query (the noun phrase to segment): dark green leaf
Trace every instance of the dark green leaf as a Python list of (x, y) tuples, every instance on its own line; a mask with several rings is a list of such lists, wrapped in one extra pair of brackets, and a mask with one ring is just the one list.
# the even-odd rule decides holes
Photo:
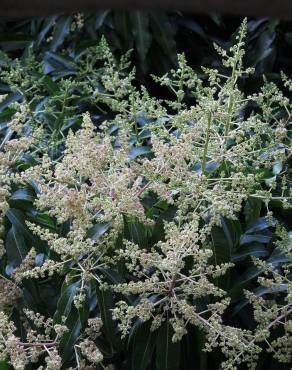
[(254, 198), (248, 198), (248, 199), (245, 205), (244, 210), (245, 220), (247, 224), (249, 224), (260, 217), (261, 208), (262, 206), (262, 202), (260, 199)]
[(26, 188), (22, 188), (17, 190), (11, 195), (10, 200), (17, 201), (21, 201), (32, 202), (35, 200), (35, 196), (33, 191), (30, 189)]
[(11, 208), (7, 211), (6, 215), (12, 225), (14, 225), (17, 230), (22, 234), (25, 239), (32, 243), (36, 246), (37, 242), (36, 238), (28, 228), (25, 223), (25, 219), (24, 215), (20, 210), (12, 208)]
[(156, 341), (156, 362), (157, 370), (180, 370), (180, 342), (173, 343), (172, 339), (173, 331), (168, 319), (159, 329)]
[(0, 363), (0, 370), (8, 370), (10, 369), (10, 365), (4, 360), (1, 360)]
[[(266, 294), (274, 294), (283, 292), (287, 292), (288, 287), (287, 284), (280, 284), (280, 285), (270, 288), (263, 287), (259, 287), (253, 290), (253, 293), (258, 297), (260, 297)], [(233, 311), (233, 315), (235, 315), (246, 306), (249, 302), (247, 299), (244, 299), (238, 304), (234, 307)]]
[(69, 330), (63, 335), (61, 340), (60, 343), (60, 348), (62, 356), (63, 361), (65, 362), (70, 360), (74, 355), (74, 351), (73, 349), (77, 339), (79, 337), (81, 328), (81, 324), (79, 316), (77, 309), (73, 307), (73, 308), (70, 312), (65, 323)]
[(174, 36), (175, 36), (175, 30), (173, 26), (170, 22), (166, 14), (163, 13), (151, 12), (150, 17), (150, 25), (153, 33), (153, 37), (162, 49), (163, 53), (170, 59), (171, 63), (176, 63), (177, 56), (176, 49), (176, 44)]
[(135, 147), (131, 149), (128, 155), (129, 159), (133, 160), (140, 156), (147, 155), (145, 154), (150, 154), (152, 152), (150, 147), (148, 146), (141, 146), (139, 147)]
[(268, 252), (266, 247), (262, 244), (256, 243), (252, 243), (252, 244), (243, 248), (238, 249), (236, 253), (232, 254), (231, 261), (234, 262), (240, 261), (245, 259), (246, 258), (251, 256), (256, 257), (264, 257), (268, 255)]
[(88, 237), (96, 241), (97, 240), (104, 234), (108, 231), (111, 226), (111, 224), (109, 223), (105, 223), (101, 224), (97, 224), (95, 225), (90, 229), (89, 229), (88, 233)]
[(9, 107), (11, 103), (17, 102), (21, 100), (22, 100), (22, 94), (20, 92), (16, 92), (8, 95), (0, 104), (0, 112), (2, 112), (5, 108)]
[(97, 30), (102, 27), (106, 18), (109, 13), (109, 10), (104, 10), (106, 11), (101, 11), (96, 14), (95, 17), (95, 29)]
[(244, 232), (247, 234), (249, 234), (263, 230), (264, 230), (270, 227), (271, 225), (269, 221), (266, 217), (263, 217), (259, 218), (254, 221), (247, 226), (247, 230)]
[(149, 17), (147, 13), (139, 11), (134, 11), (130, 13), (130, 17), (132, 26), (132, 32), (134, 37), (136, 49), (137, 49), (140, 60), (144, 63), (151, 44), (151, 39), (152, 37), (149, 31)]
[(62, 320), (62, 316), (63, 316), (67, 317), (71, 311), (72, 305), (77, 289), (80, 284), (80, 282), (76, 282), (72, 284), (68, 285), (64, 281), (62, 289), (62, 293), (58, 301), (57, 305), (57, 309), (54, 317), (54, 321), (60, 323)]
[(57, 16), (50, 16), (45, 18), (42, 30), (40, 31), (36, 40), (36, 46), (39, 47), (40, 45), (44, 40), (44, 39), (49, 31), (51, 30), (55, 23)]
[(8, 261), (13, 267), (15, 267), (19, 266), (25, 257), (28, 251), (28, 248), (25, 243), (23, 236), (19, 230), (15, 225), (12, 225), (12, 226), (8, 232), (6, 237), (5, 244)]
[(118, 348), (120, 347), (121, 343), (119, 336), (117, 334), (117, 326), (112, 317), (111, 310), (115, 307), (111, 290), (102, 290), (97, 287), (96, 292), (97, 298), (103, 324), (102, 329), (110, 344)]
[(145, 323), (137, 322), (133, 328), (130, 334), (129, 341), (130, 339), (130, 344), (132, 348), (131, 359), (131, 370), (146, 370), (151, 360), (154, 349), (155, 340), (156, 332), (150, 331), (150, 323), (148, 322)]
[(56, 23), (53, 34), (53, 39), (51, 43), (51, 50), (55, 52), (58, 48), (60, 46), (64, 43), (64, 40), (70, 30), (71, 18), (71, 16), (61, 16)]
[(240, 241), (240, 245), (243, 245), (248, 244), (252, 242), (267, 243), (271, 240), (271, 236), (270, 235), (256, 234), (245, 234), (241, 236)]

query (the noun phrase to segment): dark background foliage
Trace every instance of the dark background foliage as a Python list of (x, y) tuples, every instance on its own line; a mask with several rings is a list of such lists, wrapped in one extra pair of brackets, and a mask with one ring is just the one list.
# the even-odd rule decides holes
[[(128, 12), (104, 11), (84, 16), (84, 26), (79, 30), (76, 26), (75, 16), (60, 15), (41, 18), (2, 21), (0, 28), (0, 48), (14, 58), (24, 59), (33, 50), (39, 60), (44, 62), (45, 74), (49, 74), (56, 84), (49, 84), (48, 88), (56, 89), (60, 73), (69, 73), (79, 53), (87, 47), (97, 43), (104, 34), (116, 56), (120, 56), (131, 48), (133, 62), (137, 67), (137, 81), (146, 85), (155, 94), (159, 96), (164, 93), (155, 89), (150, 74), (163, 74), (176, 65), (177, 53), (184, 52), (190, 65), (201, 74), (200, 65), (218, 67), (219, 61), (212, 45), (214, 41), (224, 47), (230, 46), (243, 17), (229, 17), (217, 15), (197, 15), (180, 13)], [(203, 334), (192, 327), (181, 343), (173, 344), (167, 323), (156, 333), (150, 333), (148, 323), (142, 324), (138, 322), (128, 340), (121, 341), (116, 334), (116, 325), (111, 318), (110, 310), (113, 306), (113, 298), (110, 292), (102, 292), (93, 283), (89, 290), (85, 307), (77, 311), (72, 302), (78, 284), (74, 279), (63, 282), (55, 277), (36, 282), (28, 280), (23, 287), (23, 304), (46, 315), (54, 316), (56, 323), (63, 314), (67, 317), (66, 323), (72, 331), (61, 340), (62, 355), (65, 361), (64, 369), (70, 365), (73, 345), (88, 317), (100, 313), (104, 323), (102, 340), (98, 344), (106, 354), (106, 362), (115, 364), (117, 370), (209, 370), (218, 368), (221, 360), (217, 353), (207, 357), (201, 350), (204, 340)], [(260, 272), (251, 262), (250, 255), (265, 257), (275, 267), (287, 258), (272, 248), (273, 230), (266, 221), (260, 202), (247, 202), (240, 222), (223, 220), (223, 228), (214, 228), (213, 241), (220, 262), (234, 262), (237, 266), (219, 283), (233, 297), (232, 308), (227, 314), (227, 321), (248, 328), (252, 327), (251, 313), (246, 301), (241, 300), (243, 288), (254, 289), (258, 296), (272, 293), (258, 289), (256, 279)], [(241, 82), (246, 90), (251, 91), (261, 84), (264, 75), (270, 80), (279, 81), (281, 70), (292, 76), (292, 22), (263, 18), (249, 20), (247, 44), (246, 65), (255, 67), (255, 74), (250, 80)], [(30, 246), (38, 245), (37, 260), (41, 265), (45, 248), (37, 238), (31, 235), (25, 224), (25, 220), (31, 220), (55, 231), (55, 225), (51, 218), (35, 209), (33, 202), (36, 196), (35, 190), (32, 186), (15, 190), (10, 199), (10, 209), (5, 220), (7, 250), (11, 251), (8, 260), (1, 260), (1, 273), (9, 275), (9, 265), (19, 264)], [(152, 241), (160, 239), (162, 231), (159, 222), (154, 234), (149, 236), (143, 225), (126, 223), (124, 235), (142, 246)], [(289, 369), (284, 365), (275, 364), (269, 356), (259, 362), (257, 370)], [(278, 204), (273, 205), (277, 218), (288, 225), (291, 220), (288, 213), (280, 208)], [(0, 103), (0, 124), (3, 129), (9, 113), (6, 104)], [(161, 219), (167, 218), (170, 210), (151, 205), (148, 212), (159, 212)], [(107, 278), (112, 281), (123, 276), (115, 271), (104, 271)], [(0, 83), (0, 91), (9, 93), (9, 86)], [(8, 370), (8, 364), (0, 363), (0, 370)], [(29, 369), (35, 369), (37, 365), (31, 365)], [(18, 314), (15, 309), (15, 322)]]

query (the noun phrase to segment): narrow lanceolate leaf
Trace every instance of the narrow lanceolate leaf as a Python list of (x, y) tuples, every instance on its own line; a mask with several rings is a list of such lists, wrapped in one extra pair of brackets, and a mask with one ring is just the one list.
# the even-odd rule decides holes
[(175, 63), (177, 58), (175, 37), (174, 39), (175, 33), (174, 28), (170, 22), (168, 17), (166, 14), (154, 12), (151, 12), (150, 17), (150, 26), (152, 30), (153, 37), (162, 49), (163, 53), (169, 57), (172, 63)]
[(40, 45), (44, 40), (44, 39), (50, 30), (51, 30), (55, 23), (57, 16), (48, 16), (50, 17), (46, 17), (46, 18), (44, 21), (42, 30), (39, 33), (35, 43), (38, 48)]
[(24, 214), (19, 210), (17, 209), (11, 208), (7, 211), (6, 215), (12, 225), (23, 235), (24, 239), (25, 239), (30, 242), (35, 244), (37, 243), (37, 239), (36, 238), (28, 228), (26, 225), (25, 220)]
[(9, 370), (10, 368), (9, 364), (5, 360), (1, 360), (0, 363), (0, 370)]
[(100, 224), (97, 224), (92, 227), (88, 232), (88, 237), (96, 241), (97, 240), (104, 234), (105, 234), (110, 227), (112, 225), (109, 223), (104, 223)]
[(135, 147), (130, 150), (128, 156), (130, 160), (133, 160), (140, 156), (146, 155), (151, 153), (152, 152), (150, 147), (148, 146), (142, 146), (138, 147)]
[[(62, 292), (57, 304), (57, 310), (54, 317), (55, 322), (59, 322), (58, 323), (62, 321), (62, 316), (63, 316), (67, 317), (71, 311), (72, 305), (76, 292), (77, 289), (80, 284), (79, 282), (76, 282), (67, 286), (66, 285), (68, 284), (64, 283), (62, 288)], [(64, 287), (65, 284), (65, 289)]]
[(137, 322), (132, 331), (130, 335), (130, 340), (132, 349), (131, 358), (131, 370), (146, 370), (151, 360), (152, 355), (154, 350), (154, 346), (155, 342), (156, 332), (150, 332), (150, 323), (148, 322), (145, 323)]
[(103, 324), (102, 330), (104, 331), (105, 335), (110, 343), (115, 347), (119, 347), (121, 343), (119, 336), (117, 334), (117, 330), (116, 325), (112, 317), (112, 313), (111, 311), (114, 307), (114, 303), (111, 290), (102, 290), (97, 288), (96, 291), (97, 299)]
[(156, 341), (156, 362), (157, 370), (180, 370), (180, 342), (173, 343), (172, 339), (173, 331), (168, 319), (159, 329)]
[(16, 226), (12, 225), (10, 229), (7, 234), (5, 243), (6, 251), (6, 252), (8, 259), (9, 264), (15, 267), (19, 266), (25, 257), (28, 251), (28, 249), (25, 243), (23, 236)]
[(55, 26), (53, 34), (53, 39), (51, 43), (51, 48), (52, 52), (57, 50), (59, 46), (63, 44), (65, 38), (69, 32), (70, 31), (71, 17), (69, 16), (61, 16), (58, 20)]
[(264, 257), (268, 255), (268, 249), (262, 244), (254, 242), (247, 246), (245, 246), (237, 250), (237, 252), (232, 255), (231, 261), (233, 262), (237, 262), (243, 260), (252, 256), (255, 257)]
[(95, 30), (97, 30), (102, 27), (107, 16), (109, 12), (109, 10), (104, 10), (106, 11), (101, 11), (96, 14), (95, 19)]
[(152, 37), (149, 31), (149, 17), (147, 13), (139, 11), (135, 11), (130, 14), (130, 15), (132, 27), (132, 30), (135, 41), (135, 45), (137, 49), (138, 53), (139, 56), (142, 62), (144, 62), (150, 46)]
[(10, 200), (17, 201), (21, 201), (32, 202), (35, 200), (35, 196), (34, 192), (30, 189), (26, 188), (22, 188), (17, 190), (11, 195)]
[(74, 351), (73, 349), (78, 337), (79, 337), (81, 328), (81, 324), (79, 316), (79, 314), (76, 308), (73, 308), (68, 316), (66, 321), (65, 324), (68, 328), (70, 330), (63, 335), (61, 340), (60, 343), (60, 348), (63, 361), (65, 362), (71, 359), (74, 355)]

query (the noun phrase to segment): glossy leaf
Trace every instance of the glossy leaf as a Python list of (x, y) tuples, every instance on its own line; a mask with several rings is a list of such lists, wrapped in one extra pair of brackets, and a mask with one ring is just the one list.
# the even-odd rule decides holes
[(110, 290), (103, 290), (96, 287), (96, 292), (98, 304), (103, 324), (102, 330), (103, 330), (110, 344), (118, 348), (121, 344), (119, 336), (117, 334), (117, 326), (112, 317), (111, 309), (115, 308), (114, 307), (113, 294)]
[(134, 11), (130, 13), (130, 17), (132, 26), (132, 32), (134, 37), (135, 43), (136, 48), (140, 59), (142, 63), (145, 62), (147, 54), (149, 50), (151, 43), (151, 39), (152, 37), (149, 31), (149, 17), (147, 13), (139, 11)]
[(158, 329), (158, 334), (156, 340), (156, 362), (157, 370), (180, 370), (180, 349), (181, 343), (179, 342), (173, 343), (172, 338), (173, 330), (168, 320)]
[(150, 331), (150, 323), (148, 322), (145, 323), (137, 322), (130, 334), (130, 345), (132, 349), (131, 354), (131, 370), (146, 370), (151, 360), (154, 349), (156, 332)]
[(70, 31), (71, 17), (69, 16), (61, 16), (57, 21), (54, 29), (52, 42), (51, 43), (51, 50), (55, 52), (58, 48), (59, 46), (63, 44), (65, 38), (69, 32)]
[(12, 225), (6, 236), (5, 245), (7, 255), (9, 264), (10, 264), (14, 267), (15, 267), (19, 266), (25, 257), (28, 251), (28, 248), (25, 242), (23, 235), (15, 225)]

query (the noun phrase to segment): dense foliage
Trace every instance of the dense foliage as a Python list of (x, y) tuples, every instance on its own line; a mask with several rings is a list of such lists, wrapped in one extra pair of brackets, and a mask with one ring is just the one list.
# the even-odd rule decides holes
[[(59, 54), (53, 49), (47, 52), (42, 63), (27, 47), (25, 57), (14, 59), (3, 53), (1, 57), (1, 128), (2, 140), (0, 157), (1, 187), (1, 256), (0, 369), (118, 369), (147, 370), (231, 369), (288, 369), (291, 365), (292, 348), (291, 243), (291, 102), (274, 82), (266, 82), (254, 93), (243, 92), (242, 87), (254, 71), (243, 66), (246, 26), (244, 22), (234, 44), (229, 50), (214, 46), (223, 64), (217, 69), (204, 68), (200, 76), (189, 67), (183, 54), (178, 54), (178, 67), (160, 77), (152, 77), (166, 98), (159, 99), (138, 83), (129, 62), (130, 53), (117, 60), (103, 38), (97, 46), (87, 46)], [(282, 89), (289, 96), (292, 82), (282, 73)]]

